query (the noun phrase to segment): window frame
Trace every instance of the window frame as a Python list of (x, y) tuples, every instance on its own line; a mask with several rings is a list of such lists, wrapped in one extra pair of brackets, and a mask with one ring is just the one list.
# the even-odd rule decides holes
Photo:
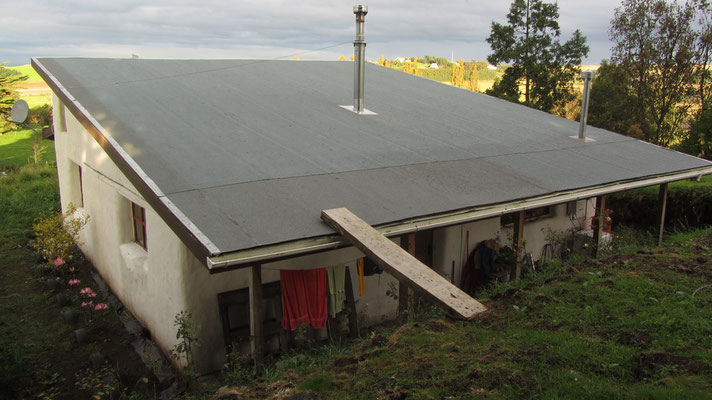
[[(536, 208), (525, 210), (525, 222), (530, 222), (535, 221), (541, 219), (550, 218), (554, 217), (554, 205), (550, 205), (548, 206), (536, 207)], [(514, 218), (515, 213), (509, 213), (501, 216), (500, 219), (500, 227), (506, 227), (513, 226)]]
[[(147, 250), (146, 220), (145, 208), (140, 206), (132, 201), (131, 202), (131, 212), (133, 229), (134, 237), (134, 242), (141, 246), (145, 250)], [(139, 226), (141, 230), (141, 238), (138, 237)], [(140, 215), (137, 215), (137, 208), (138, 210)]]

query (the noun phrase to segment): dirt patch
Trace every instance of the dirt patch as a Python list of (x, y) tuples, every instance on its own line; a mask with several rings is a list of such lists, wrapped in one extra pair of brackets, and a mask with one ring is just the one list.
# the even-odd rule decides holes
[(647, 352), (645, 353), (639, 353), (635, 356), (636, 366), (633, 371), (635, 376), (640, 379), (654, 376), (665, 370), (672, 369), (692, 375), (696, 375), (702, 373), (708, 373), (712, 367), (703, 362), (667, 352)]
[(450, 323), (444, 320), (440, 319), (433, 319), (429, 321), (426, 324), (427, 329), (434, 332), (441, 332), (452, 329), (453, 325)]
[(382, 395), (378, 397), (383, 400), (404, 400), (408, 398), (408, 392), (409, 391), (405, 390), (387, 389), (389, 390), (384, 391)]

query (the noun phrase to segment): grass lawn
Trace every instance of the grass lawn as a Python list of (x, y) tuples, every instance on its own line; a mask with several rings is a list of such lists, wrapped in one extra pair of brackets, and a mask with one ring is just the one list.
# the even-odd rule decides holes
[[(16, 130), (8, 132), (0, 136), (0, 170), (7, 169), (16, 169), (23, 165), (27, 165), (32, 162), (34, 141), (33, 138), (34, 133), (27, 128), (22, 130)], [(38, 143), (45, 148), (40, 160), (40, 165), (53, 164), (55, 160), (54, 146), (52, 141), (42, 140)]]
[[(31, 132), (17, 131), (0, 137), (0, 399), (86, 399), (101, 391), (105, 393), (102, 398), (119, 398), (119, 394), (132, 395), (131, 399), (154, 398), (155, 388), (153, 379), (131, 347), (131, 338), (123, 329), (117, 315), (111, 310), (95, 313), (91, 316), (79, 306), (79, 286), (68, 286), (67, 279), (74, 278), (81, 280), (81, 288), (89, 286), (98, 292), (97, 286), (90, 277), (91, 265), (78, 253), (67, 262), (76, 268), (72, 274), (61, 274), (47, 268), (28, 245), (28, 240), (24, 233), (41, 216), (59, 211), (59, 199), (57, 179), (52, 142), (44, 142), (48, 149), (39, 165), (27, 165), (27, 158), (31, 153)], [(72, 340), (74, 329), (83, 328), (89, 332), (89, 343), (80, 345)], [(76, 309), (79, 315), (78, 322), (74, 325), (65, 322), (59, 313), (67, 309)], [(110, 363), (97, 367), (92, 366), (90, 355), (97, 352), (103, 354)], [(68, 298), (68, 304), (60, 306), (54, 301), (58, 293)], [(49, 279), (59, 282), (59, 289), (50, 290), (46, 283)], [(102, 301), (100, 295), (95, 301)]]

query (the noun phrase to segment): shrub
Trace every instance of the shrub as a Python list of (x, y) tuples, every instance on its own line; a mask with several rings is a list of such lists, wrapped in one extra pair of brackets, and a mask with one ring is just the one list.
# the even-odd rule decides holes
[(33, 228), (37, 237), (37, 242), (33, 245), (36, 250), (50, 262), (59, 259), (65, 260), (69, 259), (71, 250), (75, 243), (79, 244), (79, 232), (86, 224), (89, 218), (87, 215), (80, 215), (76, 213), (76, 207), (70, 203), (67, 209), (66, 213), (54, 213), (40, 219), (37, 223), (33, 224)]
[(30, 109), (28, 114), (27, 123), (31, 125), (47, 126), (52, 123), (52, 106), (48, 104), (43, 105), (34, 107)]

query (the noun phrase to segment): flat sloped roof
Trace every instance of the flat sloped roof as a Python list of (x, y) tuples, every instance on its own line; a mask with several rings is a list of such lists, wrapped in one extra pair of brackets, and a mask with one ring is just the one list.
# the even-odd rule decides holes
[(333, 234), (319, 218), (322, 209), (347, 207), (370, 224), (377, 225), (481, 205), (502, 203), (551, 193), (708, 167), (712, 163), (604, 130), (588, 127), (589, 143), (570, 138), (578, 134), (578, 123), (516, 104), (370, 64), (366, 68), (365, 107), (378, 115), (357, 115), (338, 106), (353, 104), (353, 63), (336, 61), (174, 60), (50, 58), (33, 61), (53, 89), (77, 106), (71, 109), (107, 134), (141, 179), (150, 178), (153, 195), (167, 200), (171, 214), (180, 214), (179, 222), (198, 232), (210, 255)]

